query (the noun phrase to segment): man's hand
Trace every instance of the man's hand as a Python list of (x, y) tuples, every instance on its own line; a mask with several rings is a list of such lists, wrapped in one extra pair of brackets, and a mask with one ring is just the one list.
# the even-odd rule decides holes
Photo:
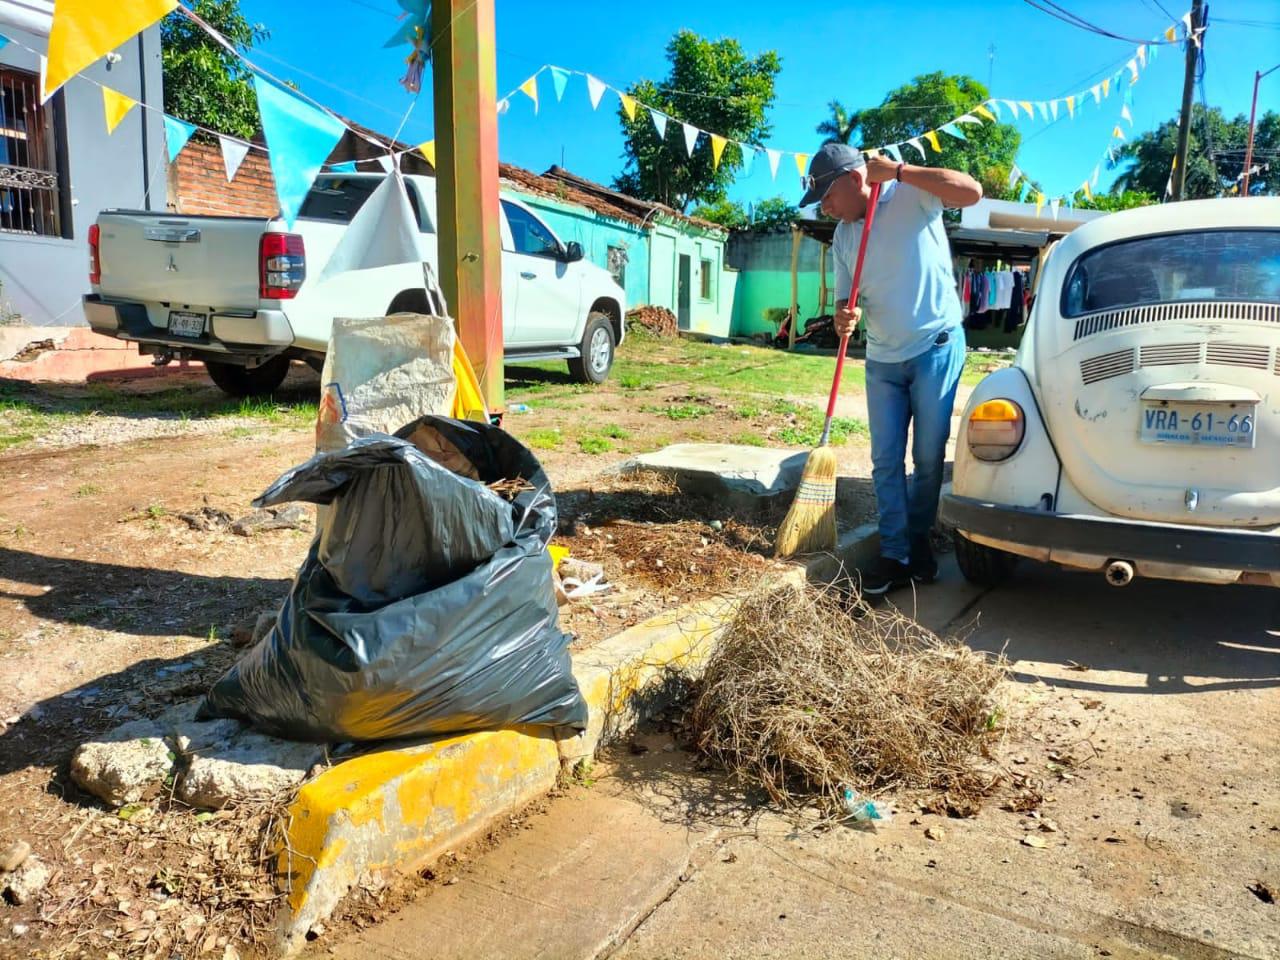
[(855, 328), (861, 319), (862, 311), (860, 307), (841, 306), (837, 310), (834, 321), (834, 326), (838, 337), (842, 338), (851, 337)]
[(867, 159), (864, 171), (864, 182), (868, 184), (889, 182), (896, 179), (899, 163), (884, 155), (876, 155)]

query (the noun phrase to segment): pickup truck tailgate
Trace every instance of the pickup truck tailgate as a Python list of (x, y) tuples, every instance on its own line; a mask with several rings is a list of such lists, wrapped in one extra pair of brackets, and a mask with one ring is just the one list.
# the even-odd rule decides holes
[(131, 211), (112, 211), (99, 214), (101, 280), (98, 288), (103, 296), (221, 309), (245, 309), (259, 303), (259, 243), (268, 223), (265, 218), (190, 216)]

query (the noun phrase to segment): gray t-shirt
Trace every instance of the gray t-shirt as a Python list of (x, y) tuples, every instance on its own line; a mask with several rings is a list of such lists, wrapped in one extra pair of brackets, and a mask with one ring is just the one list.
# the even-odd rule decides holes
[[(944, 227), (942, 201), (928, 192), (893, 180), (883, 185), (866, 254), (860, 292), (867, 338), (867, 359), (896, 364), (924, 354), (940, 333), (960, 326), (964, 318), (955, 287), (950, 249)], [(848, 299), (864, 221), (838, 223), (833, 240), (837, 299)]]

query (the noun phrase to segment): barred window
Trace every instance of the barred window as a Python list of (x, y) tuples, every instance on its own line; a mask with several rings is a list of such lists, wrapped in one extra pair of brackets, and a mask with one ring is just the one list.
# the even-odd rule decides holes
[(39, 102), (38, 75), (5, 67), (0, 69), (0, 231), (55, 237), (70, 236), (70, 223), (59, 171), (57, 132), (61, 127), (59, 120), (61, 95), (57, 94), (43, 106)]

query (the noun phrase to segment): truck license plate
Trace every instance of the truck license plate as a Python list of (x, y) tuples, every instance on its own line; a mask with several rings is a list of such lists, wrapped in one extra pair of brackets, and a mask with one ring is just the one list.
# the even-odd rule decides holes
[(181, 311), (171, 311), (169, 315), (169, 323), (168, 330), (171, 335), (187, 337), (200, 337), (204, 333), (206, 318), (203, 314)]
[(1189, 404), (1158, 401), (1146, 401), (1141, 411), (1140, 440), (1146, 443), (1254, 448), (1256, 434), (1256, 404), (1241, 403)]

